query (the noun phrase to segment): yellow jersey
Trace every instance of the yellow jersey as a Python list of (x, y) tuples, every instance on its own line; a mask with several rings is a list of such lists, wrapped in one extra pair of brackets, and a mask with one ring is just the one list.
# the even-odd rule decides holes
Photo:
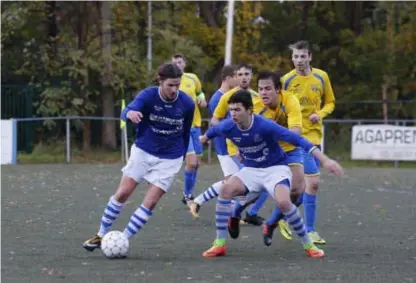
[[(280, 125), (288, 128), (297, 127), (302, 128), (302, 119), (299, 102), (295, 96), (291, 93), (286, 91), (279, 92), (279, 106), (274, 110), (264, 105), (258, 93), (250, 89), (249, 90), (252, 95), (253, 105), (253, 113), (264, 116), (265, 118), (276, 121)], [(225, 93), (221, 98), (214, 112), (214, 117), (221, 119), (226, 118), (228, 111), (228, 100), (239, 88), (237, 87)], [(229, 140), (227, 138), (227, 149), (230, 156), (236, 155), (238, 151), (237, 147)], [(294, 145), (282, 141), (278, 142), (284, 151), (289, 151), (295, 149)]]
[[(335, 98), (331, 84), (327, 73), (319, 69), (313, 68), (311, 72), (308, 76), (303, 76), (297, 75), (295, 69), (283, 76), (282, 79), (283, 89), (292, 92), (298, 99), (300, 104), (302, 115), (302, 136), (315, 145), (320, 145), (322, 137), (322, 120), (334, 110), (335, 104)], [(320, 116), (320, 121), (314, 125), (309, 119), (309, 116), (315, 113)], [(325, 105), (321, 108), (322, 103)]]
[(197, 95), (202, 92), (202, 88), (201, 83), (199, 79), (195, 74), (191, 73), (184, 73), (182, 76), (181, 81), (181, 85), (180, 83), (179, 89), (189, 95), (193, 100), (195, 104), (194, 118), (193, 119), (192, 127), (201, 127), (201, 116), (197, 101)]
[[(277, 107), (275, 111), (274, 118), (275, 122), (280, 125), (289, 129), (294, 127), (298, 127), (302, 130), (302, 115), (300, 105), (298, 99), (290, 92), (282, 90), (279, 94), (279, 107)], [(295, 146), (289, 143), (283, 141), (279, 141), (280, 145), (285, 152), (291, 151), (291, 150), (295, 149)]]

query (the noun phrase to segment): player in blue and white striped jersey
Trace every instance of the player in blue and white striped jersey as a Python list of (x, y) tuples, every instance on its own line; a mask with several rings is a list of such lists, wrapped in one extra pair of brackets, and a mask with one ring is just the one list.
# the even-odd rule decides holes
[(181, 81), (182, 72), (175, 64), (165, 64), (160, 67), (158, 73), (159, 87), (150, 87), (142, 90), (128, 106), (121, 113), (122, 120), (131, 120), (136, 126), (136, 139), (131, 149), (131, 154), (126, 166), (122, 169), (123, 175), (117, 190), (113, 196), (111, 196), (102, 216), (99, 230), (97, 235), (87, 240), (84, 244), (84, 248), (91, 251), (101, 246), (101, 239), (109, 230), (119, 215), (124, 204), (133, 192), (139, 182), (144, 179), (150, 184), (147, 192), (142, 203), (132, 215), (129, 222), (124, 231), (127, 238), (132, 237), (145, 225), (152, 214), (154, 208), (160, 199), (169, 189), (176, 175), (180, 171), (188, 146), (195, 105), (191, 98), (178, 89)]
[(253, 104), (249, 91), (239, 90), (228, 101), (231, 119), (227, 119), (217, 125), (210, 128), (201, 139), (202, 143), (217, 136), (222, 136), (231, 140), (238, 148), (243, 161), (244, 167), (225, 182), (221, 189), (217, 199), (216, 212), (216, 221), (217, 237), (212, 247), (203, 253), (203, 257), (211, 257), (222, 256), (226, 254), (225, 242), (227, 235), (227, 225), (230, 235), (235, 233), (234, 229), (240, 229), (230, 224), (238, 222), (232, 221), (232, 208), (231, 201), (233, 197), (246, 195), (248, 201), (256, 197), (265, 190), (275, 199), (281, 211), (286, 217), (291, 228), (300, 238), (305, 250), (310, 257), (319, 258), (324, 256), (324, 252), (313, 244), (305, 230), (305, 226), (297, 208), (291, 201), (290, 194), (291, 171), (288, 166), (286, 154), (277, 142), (284, 141), (303, 148), (307, 152), (319, 159), (324, 167), (334, 174), (341, 175), (343, 171), (339, 164), (325, 155), (315, 146), (305, 139), (283, 127), (261, 116), (252, 114)]

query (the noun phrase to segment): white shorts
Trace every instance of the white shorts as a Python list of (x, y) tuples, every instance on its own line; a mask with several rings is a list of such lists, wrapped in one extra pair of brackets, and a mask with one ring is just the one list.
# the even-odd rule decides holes
[(236, 159), (236, 157), (231, 157), (228, 155), (217, 155), (220, 165), (224, 175), (224, 177), (230, 176), (238, 172), (242, 166)]
[(261, 168), (243, 167), (240, 171), (233, 175), (237, 177), (242, 181), (249, 191), (249, 193), (247, 196), (247, 201), (255, 197), (263, 191), (261, 190), (267, 190), (272, 197), (275, 198), (274, 190), (277, 184), (287, 179), (290, 185), (292, 175), (291, 171), (288, 166), (282, 165), (279, 165), (266, 168)]
[(131, 148), (131, 152), (130, 157), (126, 165), (122, 169), (123, 175), (132, 178), (138, 183), (143, 179), (155, 186), (159, 187), (166, 192), (168, 191), (176, 175), (180, 171), (183, 161), (183, 157), (172, 159), (162, 159), (148, 153), (137, 147), (133, 144)]

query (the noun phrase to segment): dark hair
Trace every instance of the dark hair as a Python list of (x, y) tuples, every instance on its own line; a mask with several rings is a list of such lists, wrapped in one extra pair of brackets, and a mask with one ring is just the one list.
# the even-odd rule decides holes
[(229, 104), (241, 103), (244, 107), (247, 110), (251, 108), (253, 108), (253, 103), (250, 92), (245, 90), (240, 90), (235, 93), (229, 98), (228, 103)]
[(282, 76), (274, 72), (268, 71), (262, 71), (258, 73), (257, 84), (258, 84), (260, 80), (265, 80), (270, 79), (273, 81), (274, 87), (278, 90), (282, 89), (281, 77)]
[(221, 80), (223, 81), (228, 77), (233, 76), (233, 75), (236, 71), (237, 67), (234, 65), (226, 65), (222, 68), (221, 75)]
[(290, 45), (289, 44), (289, 48), (292, 50), (295, 49), (302, 50), (300, 49), (304, 49), (308, 50), (308, 53), (312, 53), (311, 52), (310, 46), (308, 42), (304, 40), (302, 40), (297, 42), (296, 42)]
[(184, 55), (178, 53), (176, 54), (175, 54), (171, 57), (175, 59), (176, 59), (180, 58), (184, 60), (186, 63), (186, 59)]
[(238, 65), (237, 70), (239, 70), (243, 68), (245, 68), (251, 71), (252, 71), (252, 66), (246, 63), (241, 63), (243, 64)]
[(176, 64), (169, 63), (167, 64), (162, 64), (159, 68), (157, 74), (157, 79), (162, 81), (170, 78), (171, 79), (181, 78), (183, 74), (183, 73), (180, 69)]

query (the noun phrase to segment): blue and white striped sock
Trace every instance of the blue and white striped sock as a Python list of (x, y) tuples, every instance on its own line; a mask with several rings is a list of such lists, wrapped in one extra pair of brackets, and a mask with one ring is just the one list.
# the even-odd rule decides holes
[(228, 224), (228, 221), (231, 216), (232, 212), (232, 204), (231, 200), (225, 200), (218, 197), (216, 207), (216, 221), (217, 239), (226, 239), (228, 234), (227, 228)]
[(141, 204), (132, 215), (128, 224), (123, 232), (126, 237), (130, 238), (136, 234), (145, 225), (152, 214), (152, 211), (145, 207)]
[(102, 216), (99, 230), (97, 234), (98, 236), (103, 237), (110, 229), (113, 223), (117, 218), (120, 214), (121, 210), (124, 205), (124, 204), (119, 202), (115, 200), (114, 196), (111, 196), (104, 211), (103, 216)]
[(306, 243), (310, 242), (310, 240), (306, 232), (305, 226), (303, 222), (302, 217), (300, 216), (298, 208), (294, 205), (292, 203), (292, 208), (287, 212), (282, 214), (286, 215), (285, 216), (287, 221), (291, 228), (291, 230), (295, 232), (300, 238), (302, 242), (302, 243)]
[(200, 205), (204, 204), (203, 203), (207, 202), (212, 199), (218, 197), (220, 190), (224, 182), (222, 181), (220, 181), (215, 183), (204, 191), (204, 192), (197, 196), (194, 200), (194, 202)]

